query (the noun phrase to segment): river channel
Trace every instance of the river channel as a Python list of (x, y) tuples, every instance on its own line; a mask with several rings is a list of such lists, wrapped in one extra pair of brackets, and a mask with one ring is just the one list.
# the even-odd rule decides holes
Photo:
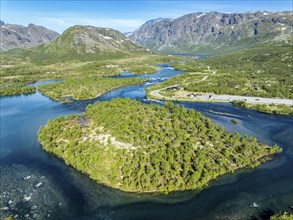
[[(87, 105), (99, 101), (106, 101), (118, 97), (136, 99), (147, 104), (151, 102), (162, 104), (162, 101), (150, 100), (145, 99), (145, 87), (165, 80), (182, 72), (173, 69), (167, 65), (160, 65), (160, 69), (156, 74), (135, 76), (129, 73), (122, 73), (119, 77), (142, 77), (148, 79), (144, 84), (124, 87), (110, 91), (95, 99), (83, 101), (77, 101), (67, 104), (56, 102), (37, 92), (31, 95), (0, 98), (1, 118), (0, 181), (1, 185), (0, 198), (0, 218), (7, 216), (13, 216), (17, 219), (133, 219), (256, 219), (267, 219), (272, 214), (281, 211), (293, 212), (290, 208), (293, 204), (293, 116), (270, 115), (233, 106), (228, 103), (199, 103), (177, 102), (177, 104), (199, 111), (216, 123), (222, 125), (226, 130), (254, 136), (261, 142), (272, 145), (277, 144), (283, 148), (283, 152), (278, 155), (271, 161), (261, 165), (255, 169), (240, 170), (232, 174), (226, 175), (211, 183), (209, 187), (199, 192), (194, 191), (172, 193), (168, 195), (144, 195), (132, 193), (126, 193), (100, 185), (83, 175), (55, 157), (41, 150), (37, 140), (37, 133), (40, 126), (44, 126), (48, 120), (64, 115), (83, 113)], [(235, 119), (240, 123), (236, 125), (231, 123), (231, 119)]]

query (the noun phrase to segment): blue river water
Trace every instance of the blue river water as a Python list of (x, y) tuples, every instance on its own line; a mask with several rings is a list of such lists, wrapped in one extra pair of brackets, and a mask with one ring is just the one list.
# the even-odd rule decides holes
[[(160, 65), (161, 69), (155, 74), (134, 76), (129, 73), (123, 73), (120, 77), (146, 77), (148, 81), (141, 85), (129, 86), (113, 90), (95, 99), (82, 101), (77, 101), (67, 104), (56, 102), (37, 92), (31, 95), (0, 98), (1, 117), (0, 119), (1, 127), (0, 169), (1, 173), (0, 218), (10, 215), (20, 219), (267, 219), (271, 215), (280, 211), (286, 211), (292, 214), (293, 196), (293, 116), (270, 115), (233, 106), (228, 103), (200, 103), (176, 102), (187, 108), (192, 108), (207, 116), (214, 122), (224, 126), (226, 130), (254, 136), (261, 142), (272, 145), (277, 144), (283, 148), (283, 152), (278, 155), (271, 161), (261, 165), (255, 169), (239, 170), (233, 174), (225, 175), (211, 183), (209, 187), (200, 192), (194, 191), (172, 193), (168, 195), (145, 195), (130, 193), (126, 193), (103, 186), (96, 183), (55, 157), (41, 150), (37, 140), (38, 129), (46, 124), (48, 120), (64, 115), (82, 113), (87, 105), (94, 102), (110, 100), (117, 97), (136, 99), (147, 104), (151, 102), (162, 104), (162, 101), (150, 100), (145, 99), (145, 87), (166, 80), (170, 77), (182, 73), (171, 68), (167, 65)], [(230, 122), (234, 118), (240, 123), (236, 125)]]

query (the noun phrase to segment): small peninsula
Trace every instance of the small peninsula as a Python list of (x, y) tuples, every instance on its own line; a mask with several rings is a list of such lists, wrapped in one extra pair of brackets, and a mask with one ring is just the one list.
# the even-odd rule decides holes
[(53, 154), (65, 161), (65, 163), (77, 169), (99, 183), (128, 192), (149, 193), (167, 193), (173, 191), (178, 191), (200, 189), (207, 186), (208, 182), (223, 174), (232, 173), (237, 169), (247, 167), (256, 167), (269, 156), (282, 151), (277, 145), (272, 147), (258, 143), (254, 137), (242, 136), (238, 133), (232, 134), (226, 131), (220, 126), (215, 124), (209, 119), (194, 110), (188, 110), (167, 101), (164, 106), (152, 105), (146, 105), (134, 100), (117, 98), (110, 101), (97, 103), (87, 106), (86, 112), (81, 115), (72, 115), (65, 117), (60, 117), (48, 122), (46, 126), (39, 129), (38, 140), (45, 151)]
[(292, 87), (293, 83), (292, 76), (292, 49), (293, 41), (291, 39), (286, 42), (260, 44), (256, 46), (236, 51), (232, 53), (201, 59), (188, 60), (185, 62), (179, 62), (171, 64), (174, 69), (184, 71), (185, 73), (171, 78), (164, 82), (149, 87), (147, 93), (148, 98), (172, 101), (211, 102), (233, 102), (234, 105), (253, 109), (260, 112), (264, 112), (270, 114), (282, 114), (293, 115), (293, 109), (292, 107), (293, 103)]

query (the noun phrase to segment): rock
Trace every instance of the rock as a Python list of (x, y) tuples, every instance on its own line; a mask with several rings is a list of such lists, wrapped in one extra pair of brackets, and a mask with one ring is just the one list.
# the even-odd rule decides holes
[(59, 36), (60, 35), (56, 32), (45, 28), (45, 27), (33, 25), (34, 24), (30, 24), (26, 27), (20, 25), (10, 24), (3, 24), (5, 25), (1, 25), (0, 36), (1, 34), (1, 40), (0, 51), (11, 50), (9, 49), (18, 48), (30, 48), (39, 45), (43, 43), (47, 43), (53, 40)]
[(11, 201), (10, 199), (8, 202), (9, 205), (13, 203), (12, 199)]
[(49, 214), (47, 214), (46, 217), (48, 218), (52, 215)]
[(37, 209), (39, 207), (35, 205), (34, 205), (30, 208), (33, 210)]
[(31, 200), (31, 196), (24, 196), (24, 197), (23, 201), (26, 202)]
[(2, 210), (5, 211), (9, 210), (9, 207), (3, 207)]
[(24, 180), (27, 180), (31, 178), (30, 174), (29, 176), (24, 177)]
[(254, 208), (258, 208), (260, 206), (255, 202), (253, 202), (250, 206)]
[[(234, 45), (240, 46), (238, 45), (246, 46), (247, 42), (252, 42), (251, 36), (255, 37), (255, 41), (252, 43), (257, 43), (262, 37), (270, 35), (271, 40), (289, 33), (292, 33), (292, 25), (289, 21), (291, 14), (286, 12), (269, 13), (265, 15), (256, 12), (230, 13), (211, 12), (207, 13), (198, 12), (190, 14), (184, 15), (175, 19), (161, 18), (148, 21), (132, 33), (128, 35), (129, 39), (140, 45), (156, 51), (196, 52), (196, 48), (213, 48), (218, 49), (228, 47)], [(279, 31), (280, 26), (275, 24), (278, 22), (283, 26), (285, 33)], [(278, 18), (273, 20), (269, 19), (265, 19), (266, 17), (273, 18)]]
[(14, 220), (15, 219), (19, 217), (17, 213), (16, 215), (13, 216)]
[(34, 186), (37, 188), (41, 187), (43, 184), (43, 182), (39, 182), (41, 183), (38, 183)]
[(37, 218), (38, 216), (38, 214), (34, 214), (33, 217), (33, 218)]
[(28, 218), (29, 216), (29, 214), (26, 214), (25, 217)]
[(58, 205), (59, 206), (63, 205), (62, 204), (61, 201)]

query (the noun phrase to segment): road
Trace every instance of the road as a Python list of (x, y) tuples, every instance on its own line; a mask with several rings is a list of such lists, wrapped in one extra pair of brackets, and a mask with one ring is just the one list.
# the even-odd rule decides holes
[[(185, 93), (186, 98), (182, 98), (182, 96), (178, 97), (179, 98), (173, 97), (175, 98), (166, 97), (160, 94), (159, 92), (168, 88), (172, 87), (176, 87), (179, 85), (173, 85), (171, 86), (165, 87), (157, 90), (151, 91), (150, 94), (153, 98), (160, 99), (171, 100), (173, 99), (185, 101), (189, 101), (212, 102), (231, 102), (235, 100), (240, 101), (245, 101), (246, 103), (253, 104), (274, 104), (278, 105), (282, 104), (289, 105), (293, 106), (293, 100), (289, 99), (270, 98), (254, 97), (249, 96), (229, 95), (223, 95), (207, 94), (197, 95), (193, 97), (187, 97), (188, 94), (192, 94), (192, 92), (185, 91), (181, 91), (181, 93)], [(209, 71), (211, 72), (211, 74), (205, 76), (201, 79), (196, 82), (201, 82), (207, 80), (207, 78), (211, 75), (215, 75), (216, 73), (215, 71), (210, 68), (210, 66), (207, 66)]]

